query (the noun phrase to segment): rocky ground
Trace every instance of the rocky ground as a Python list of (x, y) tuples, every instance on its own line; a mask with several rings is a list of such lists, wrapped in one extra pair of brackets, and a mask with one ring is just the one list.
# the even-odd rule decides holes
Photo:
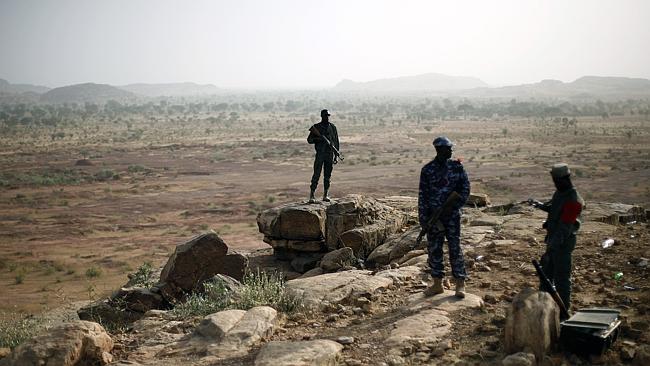
[[(537, 287), (538, 280), (530, 260), (538, 258), (544, 251), (542, 223), (545, 214), (523, 205), (508, 205), (466, 209), (463, 220), (462, 241), (469, 274), (466, 299), (454, 298), (452, 290), (427, 299), (422, 293), (430, 281), (423, 248), (403, 246), (412, 242), (419, 229), (413, 225), (414, 200), (409, 198), (370, 200), (354, 196), (331, 204), (309, 207), (297, 203), (259, 216), (260, 230), (275, 249), (255, 252), (248, 256), (248, 267), (281, 269), (288, 278), (287, 290), (303, 299), (304, 309), (286, 314), (264, 305), (246, 310), (228, 310), (202, 318), (179, 319), (166, 310), (148, 310), (128, 327), (110, 334), (110, 342), (90, 323), (82, 323), (75, 332), (95, 341), (82, 343), (96, 346), (68, 351), (84, 362), (120, 365), (305, 365), (532, 364), (526, 355), (510, 356), (504, 341), (508, 310), (519, 293), (526, 287)], [(613, 347), (601, 356), (578, 356), (564, 351), (556, 345), (543, 357), (537, 357), (539, 364), (552, 365), (595, 364), (649, 364), (650, 284), (648, 280), (649, 234), (645, 210), (614, 204), (589, 204), (585, 213), (585, 219), (574, 255), (574, 308), (609, 307), (621, 310), (621, 333)], [(180, 277), (172, 278), (173, 266), (168, 263), (162, 271), (160, 283), (149, 290), (163, 299), (148, 308), (160, 307), (164, 300), (182, 293)], [(36, 344), (48, 344), (44, 338), (20, 347), (0, 361), (0, 365), (16, 363)], [(233, 255), (222, 241), (215, 253), (222, 259)], [(611, 247), (603, 248), (601, 244), (610, 237), (615, 241)], [(308, 212), (308, 217), (295, 215), (296, 211)], [(237, 269), (229, 268), (229, 275), (236, 277)], [(182, 278), (198, 273), (187, 270)], [(342, 244), (351, 249), (335, 249)], [(181, 250), (177, 250), (176, 258), (182, 258)]]

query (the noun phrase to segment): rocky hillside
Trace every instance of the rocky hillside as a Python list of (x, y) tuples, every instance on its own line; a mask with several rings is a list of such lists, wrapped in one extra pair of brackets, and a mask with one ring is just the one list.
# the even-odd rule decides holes
[[(19, 346), (0, 360), (0, 365), (36, 364), (187, 365), (392, 365), (464, 364), (543, 365), (633, 364), (646, 365), (650, 363), (648, 258), (648, 211), (638, 206), (589, 202), (574, 258), (574, 307), (610, 307), (622, 310), (621, 332), (613, 347), (602, 355), (576, 355), (558, 350), (559, 310), (548, 294), (537, 291), (538, 281), (530, 260), (539, 257), (543, 251), (542, 212), (517, 204), (490, 206), (487, 196), (473, 196), (464, 214), (461, 240), (470, 277), (467, 297), (458, 300), (450, 290), (430, 298), (422, 295), (430, 280), (424, 246), (413, 246), (419, 229), (415, 224), (416, 198), (407, 197), (370, 198), (354, 194), (322, 204), (289, 203), (260, 213), (256, 222), (270, 248), (243, 255), (235, 252), (215, 233), (205, 233), (180, 245), (159, 272), (136, 272), (125, 286), (110, 297), (82, 307), (75, 313), (81, 320), (65, 321)], [(602, 241), (613, 237), (615, 245), (603, 249)]]
[(85, 83), (61, 87), (52, 89), (48, 91), (41, 96), (41, 101), (47, 103), (83, 103), (87, 102), (100, 103), (106, 102), (110, 100), (121, 101), (130, 100), (136, 96), (130, 92), (105, 84)]
[(136, 94), (149, 97), (174, 96), (185, 96), (208, 95), (219, 93), (220, 89), (211, 84), (199, 84), (188, 82), (183, 83), (146, 84), (142, 83), (119, 86), (120, 89)]
[(32, 93), (41, 94), (46, 92), (51, 89), (45, 86), (26, 84), (13, 84), (6, 80), (0, 78), (0, 93), (18, 94), (25, 93)]

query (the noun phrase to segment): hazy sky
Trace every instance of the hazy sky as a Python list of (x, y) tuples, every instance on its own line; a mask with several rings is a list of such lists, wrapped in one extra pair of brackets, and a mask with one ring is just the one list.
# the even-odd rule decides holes
[(431, 72), (478, 77), (493, 85), (533, 82), (549, 78), (571, 81), (583, 75), (624, 76), (650, 78), (650, 0), (542, 0), (412, 1), (348, 0), (344, 1), (276, 0), (197, 1), (133, 0), (92, 1), (88, 0), (0, 0), (0, 77), (15, 83), (35, 83), (53, 87), (82, 82), (94, 82), (118, 85), (139, 82), (171, 82), (190, 81), (226, 87), (260, 88), (329, 87), (346, 78), (361, 81)]

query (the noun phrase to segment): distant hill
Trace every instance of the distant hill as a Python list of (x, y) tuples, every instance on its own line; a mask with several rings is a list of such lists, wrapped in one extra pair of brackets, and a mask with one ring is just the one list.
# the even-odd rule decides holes
[(16, 94), (23, 93), (36, 93), (41, 94), (47, 92), (50, 88), (43, 86), (27, 84), (12, 84), (6, 80), (0, 78), (0, 93), (12, 93)]
[(41, 101), (49, 103), (67, 103), (74, 102), (78, 103), (91, 102), (105, 102), (109, 100), (123, 101), (135, 98), (133, 93), (105, 84), (85, 83), (56, 88), (50, 90), (41, 96)]
[(152, 97), (165, 96), (187, 96), (200, 95), (215, 94), (220, 92), (220, 89), (211, 84), (199, 84), (188, 82), (182, 83), (147, 84), (142, 83), (132, 84), (117, 87), (135, 94)]
[(367, 82), (357, 82), (347, 79), (340, 82), (334, 87), (334, 90), (341, 91), (363, 91), (386, 92), (439, 91), (452, 91), (476, 88), (481, 87), (487, 87), (487, 84), (478, 78), (459, 76), (452, 76), (435, 73), (428, 73), (420, 75), (381, 79)]
[(639, 78), (584, 76), (572, 82), (566, 83), (556, 80), (544, 80), (538, 83), (509, 86), (497, 88), (483, 88), (465, 91), (459, 94), (465, 96), (496, 97), (568, 97), (595, 98), (617, 98), (640, 97), (650, 97), (650, 80)]

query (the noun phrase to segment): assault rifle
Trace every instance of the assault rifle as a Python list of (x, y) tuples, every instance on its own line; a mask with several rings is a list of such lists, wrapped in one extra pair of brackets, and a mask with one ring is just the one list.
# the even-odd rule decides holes
[(567, 319), (570, 317), (567, 309), (565, 305), (557, 292), (556, 288), (550, 281), (546, 275), (543, 271), (538, 261), (533, 258), (532, 263), (536, 270), (540, 280), (542, 290), (549, 293), (560, 308), (561, 319)]
[(335, 147), (329, 139), (321, 134), (319, 130), (314, 126), (316, 125), (312, 125), (309, 130), (311, 132), (317, 137), (318, 137), (324, 140), (326, 144), (330, 147), (334, 154), (336, 158), (335, 160), (334, 158), (334, 164), (338, 163), (337, 162), (337, 159), (343, 162), (344, 158), (337, 148)]
[(452, 208), (461, 197), (456, 191), (452, 191), (452, 192), (446, 200), (441, 207), (434, 211), (432, 215), (428, 218), (425, 224), (422, 228), (416, 240), (416, 246), (419, 246), (424, 235), (435, 225), (438, 231), (443, 232), (445, 231), (444, 227), (440, 221), (440, 217), (445, 215), (449, 213)]

